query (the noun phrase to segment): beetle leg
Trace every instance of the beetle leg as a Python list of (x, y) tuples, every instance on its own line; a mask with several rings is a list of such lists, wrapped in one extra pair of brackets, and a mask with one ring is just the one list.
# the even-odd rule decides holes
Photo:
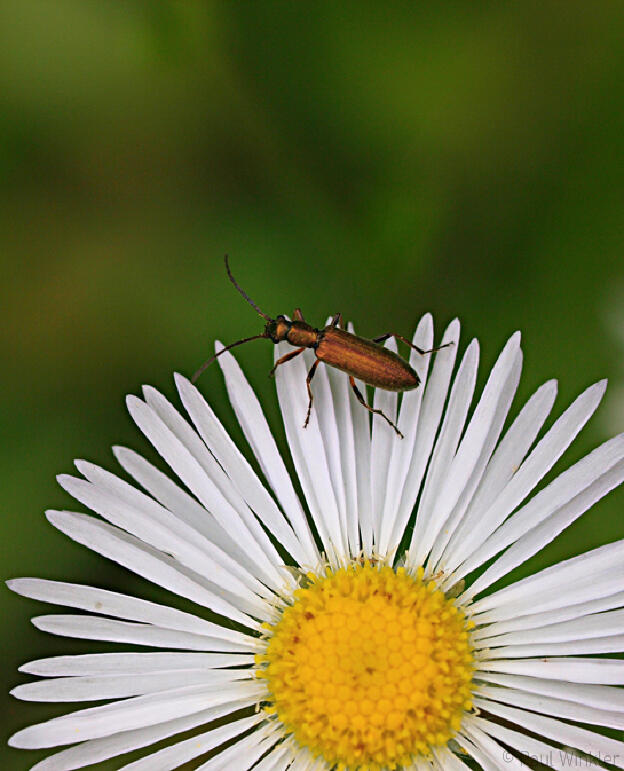
[(309, 399), (308, 408), (305, 422), (303, 426), (305, 428), (307, 427), (310, 417), (313, 400), (313, 396), (310, 385), (311, 381), (314, 376), (316, 369), (320, 362), (318, 358), (313, 364), (309, 371), (306, 379), (306, 383)]
[(340, 313), (336, 313), (332, 318), (330, 324), (333, 327), (337, 327), (342, 328), (342, 314)]
[(362, 406), (363, 406), (370, 412), (379, 415), (385, 419), (388, 424), (392, 427), (400, 438), (403, 440), (404, 436), (398, 428), (381, 410), (370, 407), (366, 402), (362, 394), (355, 383), (353, 376), (349, 376), (349, 382), (351, 387), (354, 392), (356, 397)]
[(278, 366), (292, 359), (303, 352), (305, 349), (305, 347), (301, 347), (284, 355), (277, 360), (272, 368), (269, 373), (269, 377), (273, 377)]
[(424, 350), (414, 344), (403, 336), (395, 333), (386, 333), (376, 338), (372, 338), (372, 341), (376, 343), (380, 343), (392, 337), (402, 341), (422, 355), (429, 354), (440, 350), (446, 347), (453, 345), (455, 343), (451, 342), (426, 350)]
[(295, 308), (294, 312), (293, 313), (293, 320), (301, 321), (305, 321), (304, 316), (303, 318), (302, 312), (300, 308)]

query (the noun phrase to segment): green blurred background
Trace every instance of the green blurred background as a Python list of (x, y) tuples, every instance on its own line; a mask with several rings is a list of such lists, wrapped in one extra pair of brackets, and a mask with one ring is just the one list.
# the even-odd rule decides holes
[[(74, 0), (0, 2), (0, 341), (2, 356), (1, 534), (2, 576), (31, 575), (86, 582), (169, 601), (163, 594), (57, 534), (42, 516), (46, 508), (75, 508), (53, 479), (80, 456), (114, 468), (109, 446), (119, 443), (147, 450), (125, 411), (123, 396), (148, 382), (173, 395), (171, 371), (190, 373), (210, 354), (215, 337), (229, 342), (260, 331), (262, 323), (228, 283), (221, 258), (229, 252), (235, 276), (269, 314), (290, 313), (297, 304), (316, 325), (338, 310), (369, 337), (392, 329), (409, 334), (422, 312), (433, 311), (438, 332), (457, 314), (463, 322), (462, 348), (475, 334), (482, 341), (482, 377), (514, 329), (524, 330), (525, 366), (518, 403), (552, 375), (561, 379), (556, 415), (588, 384), (607, 375), (613, 384), (598, 414), (567, 455), (566, 464), (624, 427), (624, 231), (624, 5), (620, 2), (432, 3), (225, 3)], [(52, 638), (34, 630), (27, 619), (51, 608), (2, 593), (4, 691), (24, 679), (14, 669), (29, 658), (108, 647)], [(624, 535), (624, 489), (614, 492), (520, 571), (525, 572)], [(240, 349), (241, 360), (281, 441), (273, 384), (266, 377), (272, 354), (264, 341)], [(2, 696), (4, 734), (60, 711), (49, 705), (28, 705)], [(202, 389), (237, 439), (241, 436), (233, 421), (217, 366), (201, 380)], [(1, 768), (22, 769), (46, 753), (21, 754), (0, 744)]]

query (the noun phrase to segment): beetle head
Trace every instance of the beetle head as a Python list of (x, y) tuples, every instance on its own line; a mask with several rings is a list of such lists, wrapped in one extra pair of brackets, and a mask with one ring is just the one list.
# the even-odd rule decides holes
[(269, 320), (265, 326), (264, 336), (272, 340), (276, 344), (287, 339), (288, 332), (293, 324), (282, 315), (278, 315), (276, 319), (272, 320)]

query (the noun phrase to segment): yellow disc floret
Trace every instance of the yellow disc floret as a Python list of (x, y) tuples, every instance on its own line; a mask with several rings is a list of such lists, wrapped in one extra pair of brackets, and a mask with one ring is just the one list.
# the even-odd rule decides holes
[(274, 714), (297, 742), (339, 769), (375, 771), (381, 768), (396, 769), (430, 753), (431, 748), (445, 744), (459, 728), (463, 713), (471, 708), (472, 650), (469, 635), (470, 624), (463, 613), (432, 581), (424, 582), (422, 568), (414, 575), (392, 567), (358, 563), (321, 576), (308, 574), (305, 585), (295, 591), (292, 605), (287, 606), (278, 622), (267, 628), (267, 651), (257, 657), (257, 675), (266, 678), (270, 695), (266, 710)]

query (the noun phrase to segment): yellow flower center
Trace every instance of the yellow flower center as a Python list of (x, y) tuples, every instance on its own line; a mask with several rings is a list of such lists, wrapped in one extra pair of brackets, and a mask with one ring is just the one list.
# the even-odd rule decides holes
[(297, 742), (342, 771), (373, 771), (412, 764), (416, 758), (429, 755), (432, 747), (443, 745), (458, 731), (464, 712), (471, 708), (472, 648), (469, 636), (470, 624), (461, 610), (431, 581), (424, 581), (422, 568), (414, 576), (401, 569), (371, 565), (368, 561), (319, 576), (308, 573), (307, 584), (295, 591), (292, 605), (287, 606), (278, 622), (267, 626), (267, 651), (257, 657), (257, 676), (266, 678), (270, 696), (265, 710), (274, 713)]

